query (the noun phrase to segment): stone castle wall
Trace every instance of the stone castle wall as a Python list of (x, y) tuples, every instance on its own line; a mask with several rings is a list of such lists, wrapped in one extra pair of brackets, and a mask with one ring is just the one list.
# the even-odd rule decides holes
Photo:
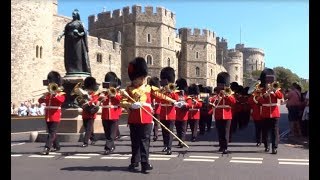
[(224, 63), (224, 65), (226, 68), (226, 69), (230, 76), (230, 82), (236, 82), (240, 85), (243, 85), (243, 56), (242, 52), (239, 51), (234, 49), (230, 49), (228, 52), (228, 57)]

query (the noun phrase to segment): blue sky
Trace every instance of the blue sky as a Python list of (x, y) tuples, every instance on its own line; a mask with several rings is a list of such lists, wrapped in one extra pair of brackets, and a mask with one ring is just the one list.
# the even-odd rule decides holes
[(157, 0), (140, 1), (134, 0), (58, 0), (58, 14), (71, 17), (72, 11), (77, 8), (86, 27), (88, 27), (87, 20), (89, 15), (97, 14), (103, 11), (103, 7), (107, 11), (112, 11), (116, 9), (121, 9), (126, 6), (131, 6), (137, 4), (143, 6), (163, 6), (176, 14), (176, 28), (180, 28), (184, 27), (206, 29), (214, 31), (217, 36), (227, 39), (228, 43), (228, 48), (234, 48), (236, 44), (240, 42), (240, 26), (241, 28), (241, 41), (247, 47), (252, 47), (264, 49), (265, 55), (266, 67), (273, 68), (279, 66), (290, 69), (294, 73), (302, 78), (309, 79), (309, 4), (307, 0), (284, 0), (280, 1), (272, 0), (241, 0), (237, 1), (231, 0), (215, 0), (217, 1), (202, 0), (198, 1), (194, 0)]

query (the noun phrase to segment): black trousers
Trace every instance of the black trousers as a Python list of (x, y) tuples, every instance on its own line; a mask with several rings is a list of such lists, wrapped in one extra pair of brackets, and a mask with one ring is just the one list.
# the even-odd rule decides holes
[(219, 144), (220, 148), (225, 149), (229, 148), (228, 147), (230, 129), (231, 121), (233, 120), (222, 120), (216, 119), (216, 126), (218, 134)]
[(115, 137), (116, 137), (118, 124), (118, 120), (102, 120), (102, 122), (104, 130), (106, 140), (105, 149), (106, 150), (110, 150), (115, 147), (114, 141)]
[(201, 114), (200, 116), (199, 125), (199, 129), (200, 133), (204, 133), (207, 127), (208, 132), (210, 130), (211, 126), (212, 119), (212, 115), (210, 115), (206, 113), (207, 114)]
[[(153, 131), (154, 135), (153, 133), (154, 136), (158, 136), (158, 134), (160, 126), (159, 122), (155, 120), (153, 120), (154, 122), (154, 126)], [(154, 114), (154, 118), (155, 116), (159, 121), (159, 114)]]
[(279, 118), (267, 118), (262, 120), (263, 124), (262, 133), (262, 140), (264, 144), (265, 148), (269, 147), (269, 134), (271, 134), (271, 138), (272, 148), (276, 148), (278, 147), (279, 137)]
[[(163, 127), (160, 128), (162, 128), (162, 132), (163, 138), (164, 147), (168, 147), (170, 150), (172, 146), (173, 137), (174, 136)], [(173, 120), (160, 120), (160, 122), (164, 125), (172, 132), (173, 132), (174, 125), (175, 121)]]
[(191, 119), (189, 119), (188, 122), (189, 122), (192, 136), (192, 138), (196, 138), (197, 136), (199, 124), (199, 120)]
[(129, 124), (130, 131), (131, 145), (132, 155), (131, 159), (131, 163), (139, 163), (137, 162), (145, 163), (149, 163), (149, 156), (150, 138), (151, 134), (152, 124)]
[(88, 144), (89, 138), (91, 141), (95, 141), (94, 129), (93, 127), (94, 123), (94, 119), (83, 119), (83, 124), (85, 132), (85, 134), (83, 142), (84, 144)]
[(177, 135), (183, 142), (185, 140), (187, 125), (187, 121), (183, 120), (176, 120), (175, 123)]
[(232, 114), (232, 119), (230, 127), (229, 136), (229, 142), (231, 142), (232, 138), (232, 134), (234, 134), (238, 129), (241, 116), (239, 115), (242, 113), (238, 112), (234, 112), (236, 113)]
[(262, 120), (254, 120), (255, 130), (255, 135), (256, 143), (262, 143), (262, 131), (264, 124)]
[(46, 148), (51, 149), (52, 147), (55, 148), (60, 148), (59, 142), (57, 138), (57, 130), (59, 123), (60, 122), (46, 122), (48, 133), (48, 134), (45, 146)]

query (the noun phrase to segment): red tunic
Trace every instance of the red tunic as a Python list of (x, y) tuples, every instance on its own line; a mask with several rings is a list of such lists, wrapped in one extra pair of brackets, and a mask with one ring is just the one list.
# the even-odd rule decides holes
[(191, 107), (189, 109), (189, 115), (188, 119), (191, 120), (199, 120), (200, 118), (200, 108), (201, 108), (203, 103), (201, 99), (197, 97), (193, 97), (195, 98), (191, 99)]
[[(253, 98), (254, 98), (253, 94), (252, 96), (250, 96), (248, 100), (248, 104), (249, 104), (251, 109), (252, 109), (251, 115), (253, 120), (256, 121), (256, 120), (260, 120), (262, 119), (261, 116), (261, 110), (262, 108), (259, 103), (254, 102)], [(256, 101), (258, 98), (259, 97), (256, 97)]]
[(105, 101), (103, 102), (101, 107), (102, 109), (102, 114), (101, 116), (102, 120), (119, 120), (119, 118), (122, 113), (122, 108), (120, 106), (121, 95), (118, 93), (113, 97), (107, 96)]
[(154, 113), (155, 114), (159, 115), (160, 113), (161, 106), (160, 105), (161, 99), (152, 94), (151, 95), (152, 101)]
[[(282, 99), (283, 97), (283, 93), (282, 95), (281, 91), (277, 90), (274, 94), (270, 94), (265, 97), (266, 96), (263, 96), (257, 100), (261, 104), (262, 108), (261, 116), (263, 119), (268, 118), (279, 118), (280, 116), (280, 112), (279, 108), (278, 99)], [(266, 91), (265, 88), (262, 92), (263, 95)]]
[(215, 119), (220, 120), (231, 120), (232, 118), (232, 111), (231, 106), (235, 104), (236, 102), (236, 100), (233, 95), (231, 95), (229, 96), (224, 97), (220, 100), (217, 98), (220, 96), (215, 96), (213, 101), (216, 101), (215, 105), (216, 104), (219, 102), (219, 103), (215, 108), (215, 116), (214, 114)]
[(186, 106), (185, 106), (181, 108), (176, 107), (176, 120), (179, 121), (187, 121), (189, 117), (188, 115), (189, 109), (192, 105), (192, 101), (190, 97), (189, 99), (187, 95), (184, 95), (183, 98), (186, 103)]
[[(174, 105), (172, 103), (165, 100), (161, 100), (160, 105), (161, 106), (160, 113), (160, 120), (175, 120), (176, 118), (176, 109)], [(163, 94), (177, 101), (179, 98), (179, 97), (178, 93), (174, 92), (168, 93), (167, 92)]]
[[(89, 94), (91, 98), (92, 99), (88, 101), (88, 103), (90, 106), (93, 105), (97, 105), (98, 101), (99, 95), (94, 92), (92, 92)], [(97, 114), (97, 113), (92, 114), (83, 110), (82, 113), (82, 118), (85, 119), (95, 119)]]
[(49, 93), (46, 94), (45, 98), (39, 98), (38, 101), (41, 105), (41, 103), (45, 103), (46, 104), (45, 111), (45, 118), (47, 122), (60, 122), (61, 118), (61, 106), (65, 100), (65, 93), (63, 92), (61, 92), (55, 95), (52, 95)]

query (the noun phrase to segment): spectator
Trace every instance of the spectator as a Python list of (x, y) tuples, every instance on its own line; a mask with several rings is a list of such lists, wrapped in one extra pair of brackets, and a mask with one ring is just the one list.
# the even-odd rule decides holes
[(309, 135), (309, 91), (307, 91), (305, 97), (305, 104), (304, 113), (303, 111), (301, 126), (302, 130), (302, 134), (304, 137), (308, 137)]
[(28, 110), (25, 104), (23, 103), (21, 103), (20, 107), (18, 109), (18, 116), (27, 116), (27, 110)]
[(28, 107), (28, 112), (29, 112), (28, 116), (37, 116), (38, 115), (37, 112), (37, 105), (36, 107), (34, 103), (33, 102), (29, 108)]

